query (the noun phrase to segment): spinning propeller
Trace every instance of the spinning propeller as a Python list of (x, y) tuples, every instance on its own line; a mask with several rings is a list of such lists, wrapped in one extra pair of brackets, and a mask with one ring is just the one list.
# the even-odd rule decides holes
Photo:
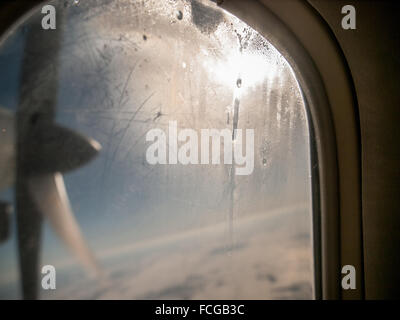
[[(61, 34), (60, 27), (50, 32), (40, 29), (40, 14), (31, 18), (26, 36), (25, 50), (21, 73), (18, 110), (16, 116), (0, 108), (0, 189), (15, 185), (19, 257), (23, 297), (27, 299), (36, 299), (38, 295), (41, 237), (41, 229), (43, 218), (47, 218), (57, 234), (87, 269), (97, 274), (98, 269), (93, 256), (83, 238), (70, 206), (62, 174), (82, 166), (94, 158), (100, 150), (100, 145), (95, 141), (59, 125), (55, 121), (55, 108), (57, 104), (57, 90), (59, 51)], [(10, 205), (0, 202), (0, 242), (8, 238), (10, 221)], [(58, 27), (62, 22), (58, 21)]]

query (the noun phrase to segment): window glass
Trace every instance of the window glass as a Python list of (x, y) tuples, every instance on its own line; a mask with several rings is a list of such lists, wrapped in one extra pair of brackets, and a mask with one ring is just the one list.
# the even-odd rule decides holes
[[(41, 26), (43, 15), (39, 10), (16, 27), (0, 45), (0, 105), (10, 113), (54, 101), (56, 123), (97, 141), (102, 148), (97, 157), (83, 166), (63, 175), (71, 206), (82, 232), (102, 271), (101, 278), (89, 276), (55, 234), (48, 221), (44, 220), (40, 265), (53, 265), (57, 271), (57, 290), (38, 289), (41, 298), (86, 299), (313, 299), (312, 221), (309, 132), (305, 103), (293, 71), (282, 55), (260, 34), (210, 1), (171, 1), (86, 0), (51, 2), (57, 9), (57, 30), (43, 30)], [(14, 214), (10, 239), (0, 245), (0, 298), (17, 298), (21, 297), (16, 223)], [(14, 204), (14, 189), (12, 185), (2, 188), (0, 200)], [(15, 167), (15, 160), (0, 163), (2, 173)]]

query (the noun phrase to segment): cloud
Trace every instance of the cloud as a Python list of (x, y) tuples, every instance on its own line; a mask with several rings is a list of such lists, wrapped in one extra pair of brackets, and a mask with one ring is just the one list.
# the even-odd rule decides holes
[(59, 284), (55, 293), (43, 298), (78, 299), (285, 299), (312, 299), (312, 252), (310, 238), (303, 235), (310, 233), (308, 224), (303, 222), (306, 211), (299, 209), (292, 209), (236, 221), (233, 236), (233, 244), (229, 241), (230, 235), (222, 225), (211, 229), (206, 232), (188, 232), (179, 238), (176, 234), (173, 240), (153, 241), (151, 245), (136, 246), (130, 251), (124, 250), (118, 255), (108, 255), (103, 262), (108, 273), (108, 279), (100, 283), (92, 279), (70, 277), (68, 283)]

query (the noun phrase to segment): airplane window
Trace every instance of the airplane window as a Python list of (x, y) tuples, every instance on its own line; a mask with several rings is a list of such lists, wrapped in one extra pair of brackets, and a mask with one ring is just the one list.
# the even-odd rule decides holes
[[(87, 0), (83, 1), (52, 1), (57, 11), (56, 30), (43, 30), (41, 7), (25, 18), (0, 43), (0, 146), (1, 205), (4, 237), (0, 239), (0, 298), (11, 299), (37, 295), (45, 299), (313, 299), (314, 285), (309, 127), (305, 102), (293, 71), (282, 55), (260, 34), (210, 1), (186, 0), (165, 1)], [(42, 285), (42, 268), (46, 265), (55, 266), (57, 289), (47, 291)], [(14, 209), (12, 214), (5, 213), (10, 205)]]

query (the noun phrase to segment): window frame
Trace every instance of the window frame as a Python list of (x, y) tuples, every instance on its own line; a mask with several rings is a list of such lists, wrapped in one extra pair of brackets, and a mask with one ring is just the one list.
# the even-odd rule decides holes
[[(358, 107), (352, 78), (343, 53), (335, 37), (325, 21), (309, 3), (301, 0), (284, 1), (250, 0), (246, 1), (234, 0), (225, 0), (220, 3), (221, 7), (233, 14), (253, 28), (271, 42), (286, 59), (292, 67), (304, 96), (309, 117), (311, 156), (313, 219), (315, 266), (315, 298), (320, 299), (364, 299), (363, 251), (361, 205), (361, 158), (360, 127), (358, 119)], [(357, 273), (357, 281), (356, 290), (345, 291), (341, 287), (341, 267), (348, 264), (355, 266)]]

